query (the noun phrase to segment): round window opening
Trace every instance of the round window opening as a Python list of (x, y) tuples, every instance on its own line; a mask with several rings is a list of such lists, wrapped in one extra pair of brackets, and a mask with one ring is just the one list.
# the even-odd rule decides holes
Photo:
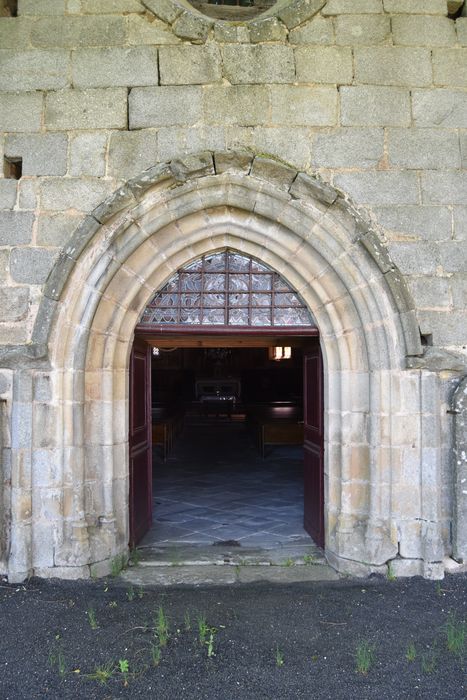
[(236, 21), (247, 21), (256, 17), (272, 8), (278, 4), (278, 0), (190, 0), (190, 4), (197, 10), (205, 15), (217, 20)]

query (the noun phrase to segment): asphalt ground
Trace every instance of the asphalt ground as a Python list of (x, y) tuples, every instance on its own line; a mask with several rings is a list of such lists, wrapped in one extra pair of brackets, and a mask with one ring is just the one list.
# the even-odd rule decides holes
[(225, 586), (133, 587), (118, 577), (87, 582), (63, 582), (32, 579), (24, 585), (0, 584), (0, 700), (33, 700), (37, 698), (151, 698), (176, 700), (317, 698), (344, 699), (456, 699), (467, 698), (467, 574), (455, 574), (438, 583), (421, 579), (391, 580), (380, 578), (277, 584), (267, 582)]

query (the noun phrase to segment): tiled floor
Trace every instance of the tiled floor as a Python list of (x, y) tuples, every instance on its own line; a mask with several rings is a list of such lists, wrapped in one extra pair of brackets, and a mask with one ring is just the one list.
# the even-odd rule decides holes
[(278, 546), (312, 544), (311, 540), (303, 528), (303, 464), (301, 447), (276, 447), (262, 460), (255, 445), (254, 437), (243, 424), (212, 418), (187, 422), (182, 435), (164, 465), (156, 455), (154, 464), (153, 509), (154, 525), (143, 540), (141, 546), (209, 545), (223, 543), (233, 546), (270, 549)]

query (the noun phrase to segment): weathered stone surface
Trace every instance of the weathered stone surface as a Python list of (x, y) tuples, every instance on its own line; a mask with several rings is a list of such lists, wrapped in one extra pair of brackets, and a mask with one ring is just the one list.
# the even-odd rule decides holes
[(110, 88), (108, 89), (68, 90), (48, 93), (46, 97), (46, 107), (45, 120), (48, 128), (57, 130), (86, 129), (126, 128), (127, 120), (127, 92), (125, 88)]
[(270, 107), (270, 90), (265, 86), (259, 86), (239, 85), (237, 86), (207, 86), (203, 92), (203, 111), (206, 124), (216, 124), (225, 125), (236, 124), (242, 126), (251, 126), (269, 123)]
[(0, 179), (0, 209), (12, 209), (16, 203), (17, 191), (17, 181), (12, 179), (7, 179), (3, 178), (5, 179)]
[(463, 242), (457, 241), (447, 241), (440, 249), (440, 260), (443, 271), (449, 273), (461, 273), (466, 271), (467, 248)]
[(277, 12), (277, 16), (284, 22), (289, 29), (293, 28), (302, 23), (311, 17), (321, 9), (325, 3), (325, 0), (294, 0), (293, 4), (285, 3)]
[(396, 265), (403, 274), (434, 275), (440, 262), (439, 247), (437, 243), (433, 242), (412, 244), (414, 243), (397, 242), (393, 242), (388, 245), (391, 257)]
[(422, 173), (421, 183), (422, 195), (422, 202), (430, 204), (465, 204), (467, 195), (467, 172), (445, 172), (427, 171)]
[(437, 129), (389, 129), (388, 134), (388, 151), (390, 164), (410, 169), (460, 168), (460, 157), (459, 142), (457, 134)]
[(396, 232), (398, 236), (403, 235), (410, 237), (419, 237), (423, 240), (449, 240), (452, 235), (451, 211), (448, 207), (438, 206), (403, 206), (379, 207), (375, 208), (375, 213), (380, 224), (387, 229)]
[(449, 280), (449, 285), (451, 290), (453, 306), (460, 310), (467, 308), (467, 273), (464, 272), (452, 275)]
[(450, 286), (449, 282), (446, 278), (431, 277), (425, 276), (422, 278), (416, 278), (409, 280), (409, 285), (417, 307), (426, 309), (444, 307), (449, 307), (451, 303)]
[(337, 123), (337, 109), (338, 93), (336, 88), (328, 86), (309, 87), (305, 86), (272, 86), (271, 91), (272, 109), (271, 120), (273, 124), (280, 124), (294, 126), (331, 126)]
[(382, 0), (328, 0), (328, 1), (322, 11), (323, 16), (330, 15), (351, 14), (382, 13)]
[(33, 23), (31, 18), (9, 17), (0, 17), (0, 47), (3, 49), (17, 49), (21, 47), (28, 47), (30, 34)]
[(383, 3), (385, 12), (394, 13), (416, 14), (429, 15), (433, 14), (438, 15), (447, 15), (447, 5), (446, 0), (383, 0)]
[(167, 127), (158, 129), (158, 144), (159, 162), (171, 160), (180, 156), (180, 153), (195, 154), (205, 150), (223, 150), (228, 147), (225, 134), (226, 128), (212, 125), (208, 126), (181, 128), (174, 128)]
[(109, 195), (113, 191), (114, 187), (113, 183), (95, 178), (68, 178), (64, 179), (56, 178), (49, 178), (43, 180), (41, 184), (41, 197), (42, 205), (44, 210), (58, 211), (65, 211), (69, 209), (85, 212), (89, 212)]
[(349, 87), (340, 88), (341, 104), (341, 121), (344, 126), (370, 125), (375, 126), (409, 126), (411, 122), (410, 94), (408, 90), (402, 88), (392, 87), (366, 86)]
[(129, 97), (129, 123), (130, 129), (135, 129), (147, 127), (172, 126), (188, 126), (196, 123), (201, 119), (202, 111), (202, 87), (161, 86), (152, 88), (135, 88), (131, 90)]
[(9, 274), (9, 262), (10, 252), (7, 250), (0, 250), (0, 280), (3, 284), (8, 280)]
[(217, 174), (220, 174), (231, 170), (249, 173), (253, 159), (253, 154), (247, 150), (238, 150), (234, 151), (226, 151), (214, 153), (214, 158), (215, 170)]
[(287, 35), (286, 26), (275, 17), (269, 17), (249, 24), (249, 35), (252, 43), (256, 43), (276, 41), (282, 41), (286, 39)]
[(160, 81), (162, 85), (186, 85), (218, 82), (221, 78), (221, 67), (219, 50), (214, 46), (185, 46), (163, 47), (159, 50), (159, 59)]
[(14, 248), (10, 258), (10, 273), (12, 277), (16, 282), (30, 284), (44, 284), (51, 269), (56, 255), (53, 251), (44, 249), (28, 247)]
[(73, 48), (87, 46), (109, 46), (125, 44), (126, 32), (125, 22), (123, 17), (110, 16), (106, 17), (82, 17), (44, 18), (34, 23), (31, 32), (31, 42), (33, 46), (42, 47), (56, 47)]
[(81, 12), (93, 14), (121, 13), (140, 12), (144, 12), (145, 9), (140, 0), (100, 0), (97, 2), (94, 0), (81, 0)]
[(49, 0), (18, 0), (18, 15), (64, 15), (66, 8), (66, 0), (55, 0), (52, 2)]
[(50, 134), (18, 135), (13, 135), (6, 138), (4, 150), (6, 156), (15, 158), (22, 157), (22, 175), (65, 175), (67, 168), (67, 159), (68, 137), (64, 134)]
[(171, 170), (173, 175), (176, 180), (183, 182), (192, 177), (199, 177), (203, 175), (207, 175), (214, 174), (213, 156), (211, 152), (207, 152), (194, 155), (188, 155), (183, 158), (175, 159), (170, 164)]
[(0, 288), (0, 322), (13, 321), (18, 321), (24, 318), (27, 314), (29, 306), (29, 288), (24, 286), (22, 287), (4, 287)]
[(73, 54), (72, 67), (73, 85), (78, 88), (95, 87), (132, 86), (158, 85), (158, 52), (156, 48), (150, 47), (140, 47), (124, 48), (114, 47), (116, 48), (78, 49)]
[(127, 184), (127, 186), (133, 193), (136, 199), (140, 199), (148, 190), (162, 182), (172, 180), (172, 172), (169, 165), (165, 163), (161, 163), (146, 170), (134, 178), (130, 179)]
[(69, 71), (70, 56), (68, 52), (60, 49), (52, 50), (30, 50), (16, 51), (0, 49), (0, 90), (32, 91), (65, 88), (70, 84)]
[(431, 54), (429, 49), (423, 48), (389, 47), (362, 48), (358, 47), (355, 50), (355, 79), (362, 83), (381, 85), (399, 85), (412, 87), (430, 85), (432, 81)]
[(366, 168), (375, 167), (383, 157), (384, 135), (383, 129), (364, 129), (347, 127), (328, 134), (319, 134), (314, 140), (312, 152), (312, 164), (316, 166), (333, 167), (355, 167)]
[(253, 162), (251, 170), (251, 175), (272, 182), (280, 187), (289, 188), (297, 175), (297, 172), (288, 166), (275, 160), (261, 157), (256, 157)]
[(8, 132), (35, 132), (40, 131), (43, 106), (43, 96), (39, 93), (3, 93), (0, 102), (0, 130)]
[(145, 7), (152, 11), (155, 15), (164, 21), (170, 23), (174, 22), (177, 17), (181, 14), (183, 8), (169, 0), (145, 0)]
[(454, 411), (455, 419), (454, 429), (456, 438), (454, 452), (454, 485), (455, 495), (454, 499), (455, 523), (453, 535), (454, 555), (457, 561), (467, 562), (467, 496), (465, 485), (467, 477), (467, 378), (463, 378), (456, 390), (453, 397), (452, 407)]
[(123, 186), (114, 192), (93, 210), (92, 214), (95, 219), (101, 223), (105, 223), (112, 217), (126, 208), (134, 206), (136, 202), (135, 198), (131, 189), (126, 186)]
[(350, 48), (338, 47), (300, 47), (295, 50), (297, 78), (298, 82), (310, 82), (340, 84), (346, 84), (352, 82), (353, 77), (352, 52)]
[(184, 39), (188, 39), (195, 42), (201, 43), (205, 42), (214, 23), (213, 21), (190, 11), (183, 11), (177, 18), (173, 24), (173, 31), (180, 37)]
[(433, 49), (433, 72), (435, 85), (450, 86), (458, 86), (467, 87), (467, 48), (454, 49)]
[(216, 22), (214, 26), (214, 37), (217, 42), (224, 43), (249, 43), (250, 39), (250, 33), (249, 26), (233, 24), (226, 22)]
[(419, 199), (418, 182), (416, 173), (372, 172), (374, 173), (350, 173), (338, 175), (335, 179), (335, 184), (359, 203), (383, 205), (390, 204), (417, 204)]
[(223, 64), (225, 77), (233, 84), (247, 83), (251, 84), (264, 83), (290, 83), (295, 81), (295, 71), (293, 50), (287, 46), (260, 44), (262, 45), (225, 45), (222, 50)]
[(453, 228), (454, 238), (457, 240), (467, 240), (467, 206), (454, 206), (453, 209)]
[(420, 325), (421, 333), (431, 333), (433, 344), (440, 347), (458, 346), (464, 344), (465, 334), (465, 327), (467, 323), (467, 313), (465, 310), (461, 311), (445, 310), (447, 311), (429, 311), (421, 310), (418, 314)]
[(445, 89), (415, 90), (412, 93), (413, 116), (415, 126), (452, 127), (467, 128), (467, 93), (461, 91), (457, 91)]
[(147, 18), (136, 15), (132, 15), (127, 18), (128, 36), (128, 43), (132, 45), (152, 45), (157, 46), (177, 44), (181, 42), (178, 38), (162, 21), (156, 20), (149, 22)]
[(156, 163), (158, 158), (157, 141), (157, 132), (150, 130), (145, 131), (129, 132), (122, 131), (111, 134), (108, 159), (109, 174), (114, 177), (118, 178), (127, 179), (136, 175)]
[(309, 197), (317, 199), (327, 204), (332, 204), (336, 201), (338, 194), (334, 188), (323, 182), (304, 173), (299, 173), (292, 185), (290, 189), (290, 194), (295, 197), (305, 199)]
[(387, 43), (391, 33), (390, 19), (387, 16), (366, 14), (367, 15), (342, 15), (337, 17), (335, 25), (336, 39), (336, 43), (342, 45), (359, 45), (357, 44), (369, 45)]
[(19, 194), (18, 195), (18, 207), (23, 210), (32, 209), (36, 209), (37, 207), (39, 191), (39, 180), (35, 178), (21, 178), (18, 183)]
[(34, 215), (29, 212), (24, 212), (2, 211), (0, 214), (0, 245), (14, 245), (30, 243), (32, 236), (32, 230), (34, 219)]
[(332, 20), (329, 18), (324, 18), (318, 16), (289, 32), (289, 43), (296, 44), (317, 44), (322, 45), (334, 43), (334, 32)]
[(67, 243), (78, 226), (81, 220), (81, 216), (75, 216), (58, 213), (58, 214), (49, 215), (45, 214), (40, 216), (38, 220), (37, 241), (38, 245), (45, 246), (62, 247)]
[[(290, 127), (282, 126), (284, 127), (257, 127), (250, 134), (251, 138), (248, 142), (248, 146), (252, 148), (256, 153), (266, 154), (270, 154), (298, 168), (304, 168), (308, 166), (310, 159), (311, 140), (308, 128), (295, 127), (294, 134), (294, 139), (290, 139)], [(237, 147), (239, 144), (238, 139), (228, 140), (228, 148)], [(245, 137), (240, 141), (242, 146), (245, 138)]]
[(458, 41), (462, 46), (467, 46), (467, 17), (461, 17), (456, 20), (456, 29)]
[(401, 15), (392, 18), (392, 31), (394, 44), (413, 46), (445, 46), (454, 44), (456, 40), (456, 33), (454, 23), (446, 17), (430, 16), (417, 16)]
[(70, 154), (69, 173), (73, 176), (89, 175), (91, 176), (100, 177), (105, 175), (106, 160), (107, 134), (104, 132), (91, 132), (87, 133), (80, 133), (70, 138)]

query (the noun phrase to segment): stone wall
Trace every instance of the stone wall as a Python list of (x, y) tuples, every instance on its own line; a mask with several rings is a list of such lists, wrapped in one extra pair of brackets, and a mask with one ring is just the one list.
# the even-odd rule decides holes
[[(424, 385), (431, 408), (422, 411), (418, 378), (413, 416), (426, 415), (426, 426), (412, 426), (418, 437), (411, 453), (409, 438), (403, 458), (408, 474), (424, 448), (426, 470), (432, 458), (437, 464), (434, 477), (441, 499), (436, 516), (441, 523), (442, 555), (451, 554), (450, 535), (456, 474), (451, 457), (453, 434), (451, 396), (466, 369), (467, 315), (467, 19), (465, 6), (456, 19), (449, 18), (446, 0), (319, 0), (280, 2), (264, 16), (246, 24), (216, 22), (197, 13), (183, 0), (18, 0), (17, 17), (0, 17), (0, 143), (6, 175), (12, 175), (11, 165), (22, 159), (22, 178), (0, 177), (0, 369), (31, 371), (44, 388), (50, 363), (31, 339), (46, 280), (72, 235), (98, 205), (131, 178), (158, 163), (198, 152), (246, 149), (316, 175), (320, 181), (333, 186), (375, 232), (384, 252), (410, 292), (425, 352), (406, 359), (410, 371), (430, 374)], [(54, 394), (33, 394), (32, 378), (28, 394), (19, 378), (13, 386), (14, 407), (9, 397), (5, 413), (11, 417), (12, 443), (20, 451), (3, 453), (18, 469), (32, 458), (26, 453), (34, 440), (27, 428), (32, 402), (47, 406)], [(19, 488), (23, 526), (32, 511), (23, 482), (16, 483), (6, 474), (4, 496), (9, 504), (13, 488)], [(46, 446), (36, 469), (47, 470)], [(280, 174), (275, 184), (283, 188)]]

